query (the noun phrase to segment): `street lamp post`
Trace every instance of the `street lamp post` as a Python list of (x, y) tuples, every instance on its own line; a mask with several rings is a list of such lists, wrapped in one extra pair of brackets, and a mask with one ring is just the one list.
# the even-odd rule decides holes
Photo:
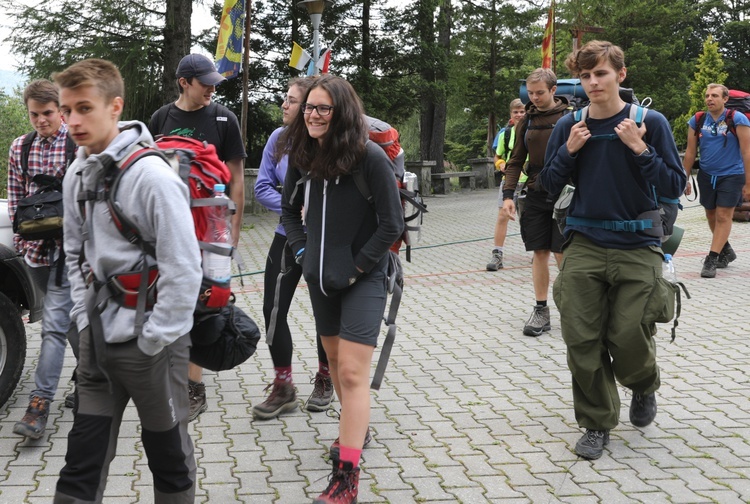
[(296, 5), (301, 7), (304, 6), (307, 10), (310, 17), (313, 28), (313, 53), (314, 75), (319, 75), (318, 61), (320, 54), (320, 36), (319, 29), (323, 11), (327, 5), (329, 6), (333, 4), (333, 0), (301, 0)]

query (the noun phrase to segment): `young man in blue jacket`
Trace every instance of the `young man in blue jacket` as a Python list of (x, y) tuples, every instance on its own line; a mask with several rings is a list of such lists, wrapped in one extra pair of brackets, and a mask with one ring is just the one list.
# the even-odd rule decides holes
[[(577, 121), (572, 113), (558, 122), (548, 143), (545, 166), (538, 179), (551, 194), (558, 194), (571, 178), (577, 188), (569, 209), (562, 265), (553, 287), (553, 295), (561, 316), (562, 336), (567, 346), (568, 362), (572, 375), (574, 407), (577, 423), (587, 431), (575, 446), (576, 453), (583, 458), (598, 459), (609, 440), (610, 432), (619, 422), (620, 400), (616, 381), (633, 392), (629, 419), (634, 426), (645, 427), (654, 420), (657, 410), (655, 393), (660, 386), (659, 371), (656, 361), (655, 322), (665, 310), (668, 295), (674, 295), (662, 278), (661, 222), (644, 219), (642, 214), (656, 210), (653, 189), (666, 198), (678, 198), (684, 191), (686, 178), (668, 123), (662, 114), (651, 109), (640, 126), (628, 116), (632, 105), (624, 103), (619, 95), (619, 86), (627, 75), (622, 50), (608, 42), (591, 41), (569, 56), (566, 63), (572, 74), (579, 76), (590, 101), (587, 119)], [(618, 222), (614, 230), (603, 224)]]

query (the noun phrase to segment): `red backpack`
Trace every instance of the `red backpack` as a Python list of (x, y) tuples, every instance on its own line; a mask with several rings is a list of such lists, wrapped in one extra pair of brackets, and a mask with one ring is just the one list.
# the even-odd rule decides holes
[[(130, 242), (139, 246), (145, 254), (155, 257), (154, 246), (143, 239), (136, 225), (122, 213), (117, 204), (117, 190), (121, 176), (137, 161), (147, 156), (158, 156), (166, 161), (189, 187), (191, 213), (194, 221), (196, 236), (202, 251), (208, 246), (208, 235), (207, 214), (210, 207), (226, 204), (234, 212), (234, 205), (231, 200), (214, 198), (214, 184), (228, 184), (232, 175), (227, 166), (219, 160), (215, 147), (211, 144), (188, 137), (176, 136), (164, 136), (155, 140), (156, 148), (146, 145), (132, 153), (118, 168), (105, 190), (105, 197), (114, 223), (120, 233)], [(230, 282), (219, 283), (204, 277), (195, 314), (197, 322), (207, 315), (213, 315), (229, 303), (231, 295)], [(141, 274), (121, 275), (116, 279), (131, 293), (140, 291)], [(150, 272), (150, 283), (155, 287), (155, 272)], [(147, 297), (155, 301), (156, 295), (155, 291)], [(135, 296), (131, 296), (130, 300), (135, 301)]]
[[(369, 140), (380, 146), (393, 163), (395, 178), (399, 189), (404, 217), (404, 230), (402, 236), (392, 245), (391, 250), (398, 254), (402, 244), (406, 245), (406, 261), (411, 263), (411, 246), (413, 241), (410, 233), (420, 233), (423, 213), (427, 212), (426, 205), (423, 200), (416, 184), (416, 177), (413, 173), (406, 176), (404, 158), (404, 152), (399, 142), (399, 132), (389, 124), (373, 117), (365, 116), (368, 127)], [(372, 198), (363, 173), (356, 169), (352, 173), (356, 185), (365, 199), (372, 203)]]

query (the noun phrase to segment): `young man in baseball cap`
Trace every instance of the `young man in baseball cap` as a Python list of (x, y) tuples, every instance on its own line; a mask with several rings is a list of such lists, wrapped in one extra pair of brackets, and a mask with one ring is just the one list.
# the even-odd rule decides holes
[[(237, 209), (232, 221), (232, 237), (236, 248), (239, 239), (244, 205), (244, 161), (246, 154), (237, 117), (234, 113), (222, 105), (212, 101), (216, 86), (226, 80), (217, 70), (213, 62), (205, 56), (198, 54), (189, 54), (180, 61), (176, 73), (180, 96), (176, 101), (163, 106), (152, 115), (148, 128), (152, 135), (179, 135), (205, 141), (215, 146), (219, 157), (228, 167), (231, 173), (229, 195), (235, 204)], [(207, 409), (205, 389), (202, 379), (202, 368), (191, 363), (189, 368), (190, 420), (194, 420), (199, 414)]]

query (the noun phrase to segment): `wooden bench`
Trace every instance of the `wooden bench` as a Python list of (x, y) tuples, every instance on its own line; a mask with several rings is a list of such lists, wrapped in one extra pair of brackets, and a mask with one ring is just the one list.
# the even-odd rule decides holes
[(442, 194), (448, 194), (451, 190), (451, 178), (458, 178), (459, 180), (460, 187), (464, 188), (468, 187), (472, 190), (476, 190), (476, 178), (479, 173), (472, 171), (467, 171), (463, 172), (432, 173), (431, 177), (433, 182), (433, 189), (437, 189), (437, 188), (442, 180)]

